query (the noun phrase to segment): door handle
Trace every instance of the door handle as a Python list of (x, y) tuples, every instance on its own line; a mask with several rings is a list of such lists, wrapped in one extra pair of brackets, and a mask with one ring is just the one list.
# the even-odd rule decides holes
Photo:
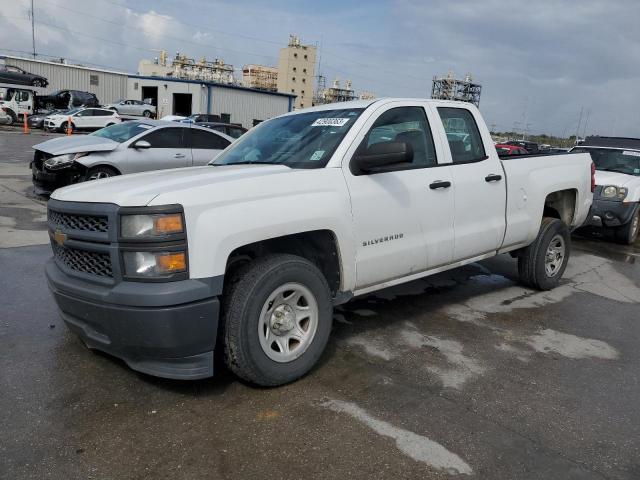
[(178, 153), (174, 155), (174, 158), (181, 159), (181, 158), (185, 158), (185, 155), (181, 153)]
[(438, 189), (445, 189), (450, 187), (451, 186), (451, 182), (438, 180), (439, 181), (435, 181), (429, 185), (429, 188), (433, 190)]
[(490, 174), (485, 177), (485, 181), (488, 182), (496, 182), (501, 180), (502, 178), (502, 176), (498, 174)]

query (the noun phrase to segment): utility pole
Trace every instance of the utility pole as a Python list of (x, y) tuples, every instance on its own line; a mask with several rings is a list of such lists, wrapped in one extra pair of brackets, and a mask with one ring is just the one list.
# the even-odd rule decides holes
[(32, 40), (33, 56), (34, 60), (36, 58), (35, 37), (35, 29), (34, 0), (31, 0), (31, 9), (30, 16), (31, 14), (32, 34)]
[(580, 116), (579, 114), (579, 119), (576, 132), (576, 136), (575, 141), (577, 145), (577, 143), (579, 138), (580, 128), (582, 121), (582, 119), (584, 107), (581, 107)]
[(587, 115), (585, 121), (585, 123), (583, 129), (583, 138), (586, 138), (586, 131), (590, 115), (591, 110), (589, 109), (588, 108)]

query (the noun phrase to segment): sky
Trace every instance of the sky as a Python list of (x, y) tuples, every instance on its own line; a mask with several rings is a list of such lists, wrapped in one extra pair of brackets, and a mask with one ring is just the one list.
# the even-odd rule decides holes
[[(304, 43), (319, 45), (320, 71), (330, 84), (334, 78), (351, 79), (357, 92), (370, 91), (381, 97), (430, 97), (432, 78), (453, 71), (459, 78), (469, 73), (483, 88), (479, 107), (490, 127), (496, 131), (524, 131), (568, 136), (574, 134), (592, 134), (640, 137), (640, 0), (481, 0), (431, 1), (427, 0), (313, 1), (274, 0), (269, 2), (253, 0), (34, 0), (36, 48), (38, 54), (135, 73), (140, 59), (157, 57), (161, 49), (167, 49), (171, 58), (177, 51), (193, 58), (222, 58), (239, 70), (248, 63), (277, 65), (278, 50), (288, 43), (289, 34), (298, 34)], [(32, 51), (30, 0), (3, 0), (0, 12), (0, 54), (24, 56)]]

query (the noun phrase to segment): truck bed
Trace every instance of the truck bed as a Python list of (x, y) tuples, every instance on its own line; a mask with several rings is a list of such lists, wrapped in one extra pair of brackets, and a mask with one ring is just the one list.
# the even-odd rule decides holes
[[(537, 219), (541, 218), (546, 198), (551, 192), (564, 189), (571, 193), (575, 203), (575, 214), (567, 222), (571, 229), (581, 226), (587, 218), (591, 203), (591, 156), (585, 153), (574, 154), (554, 154), (517, 155), (499, 158), (507, 181), (505, 214), (506, 222), (505, 235), (501, 251), (508, 251), (530, 244), (537, 236), (539, 225)], [(577, 180), (584, 188), (575, 189)], [(550, 176), (554, 178), (553, 182), (548, 181)]]

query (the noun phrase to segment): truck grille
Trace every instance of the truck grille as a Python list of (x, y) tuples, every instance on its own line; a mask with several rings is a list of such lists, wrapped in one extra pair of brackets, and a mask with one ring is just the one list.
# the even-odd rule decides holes
[(71, 248), (65, 246), (61, 246), (52, 240), (52, 247), (55, 258), (67, 267), (75, 271), (109, 278), (113, 277), (112, 265), (109, 253), (103, 253)]
[(104, 216), (78, 215), (78, 214), (63, 213), (48, 209), (48, 218), (49, 222), (53, 223), (58, 227), (81, 231), (107, 233), (108, 231), (108, 217)]

